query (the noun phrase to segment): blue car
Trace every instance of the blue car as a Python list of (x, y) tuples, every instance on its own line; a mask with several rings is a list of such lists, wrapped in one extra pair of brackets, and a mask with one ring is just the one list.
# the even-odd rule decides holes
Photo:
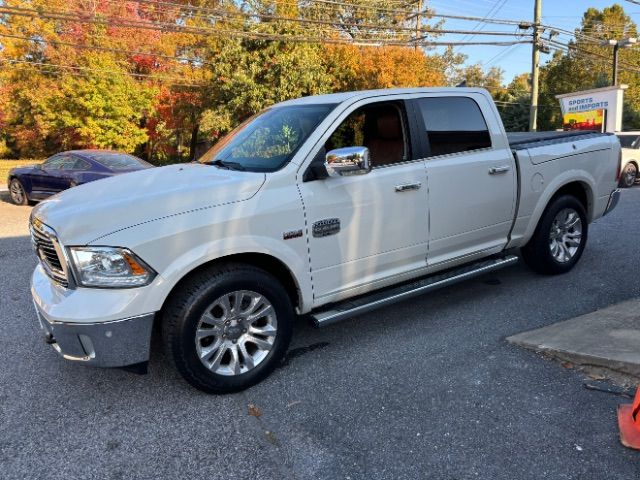
[(150, 163), (128, 154), (119, 152), (103, 150), (76, 150), (56, 154), (49, 158), (43, 164), (15, 168), (9, 171), (8, 184), (11, 200), (18, 205), (25, 205), (31, 202), (39, 201), (66, 189), (85, 183), (120, 174), (152, 167)]

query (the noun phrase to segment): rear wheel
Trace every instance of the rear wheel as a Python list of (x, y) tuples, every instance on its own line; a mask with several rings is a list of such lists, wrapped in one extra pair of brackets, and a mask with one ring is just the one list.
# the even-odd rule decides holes
[(587, 241), (588, 227), (586, 212), (582, 204), (574, 196), (564, 195), (556, 198), (550, 203), (541, 218), (532, 237), (521, 253), (526, 264), (535, 271), (542, 274), (561, 274), (570, 271), (580, 259)]
[(287, 293), (277, 280), (265, 271), (246, 265), (235, 264), (206, 270), (189, 279), (170, 299), (163, 316), (163, 331), (165, 342), (174, 359), (177, 369), (190, 384), (208, 393), (228, 393), (243, 390), (266, 378), (283, 358), (290, 342), (294, 315), (292, 305)]
[(619, 186), (627, 188), (633, 186), (637, 178), (638, 173), (638, 169), (635, 164), (630, 162), (626, 165), (621, 174)]
[(13, 203), (17, 205), (27, 205), (29, 202), (27, 195), (20, 181), (16, 177), (10, 181), (9, 189), (10, 197)]

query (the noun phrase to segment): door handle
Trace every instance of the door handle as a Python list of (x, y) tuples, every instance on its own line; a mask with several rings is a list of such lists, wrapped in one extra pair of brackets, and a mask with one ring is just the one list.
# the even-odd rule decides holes
[(493, 175), (498, 174), (506, 173), (510, 170), (510, 166), (506, 165), (502, 166), (494, 167), (489, 167), (489, 174)]
[(404, 192), (406, 191), (417, 190), (421, 188), (421, 184), (420, 182), (416, 182), (416, 183), (403, 184), (395, 186), (395, 191), (398, 192)]

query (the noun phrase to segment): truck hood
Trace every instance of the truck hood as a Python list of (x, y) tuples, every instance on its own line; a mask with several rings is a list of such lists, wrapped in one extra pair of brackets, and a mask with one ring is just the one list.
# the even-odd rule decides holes
[(204, 208), (209, 208), (245, 200), (254, 196), (263, 184), (266, 177), (264, 173), (246, 172), (227, 170), (213, 166), (191, 163), (142, 170), (96, 181), (75, 187), (60, 193), (34, 207), (32, 215), (55, 230), (64, 245), (84, 245), (111, 233), (143, 223)]

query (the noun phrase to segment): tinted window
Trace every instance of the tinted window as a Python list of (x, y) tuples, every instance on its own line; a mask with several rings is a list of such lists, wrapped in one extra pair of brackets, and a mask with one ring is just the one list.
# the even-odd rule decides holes
[(419, 104), (426, 128), (430, 149), (430, 156), (441, 155), (468, 151), (490, 147), (491, 143), (490, 135), (485, 120), (479, 107), (474, 100), (464, 97), (435, 97), (419, 99)]
[(79, 159), (76, 159), (71, 168), (75, 170), (89, 170), (91, 166), (89, 163), (84, 160), (77, 158)]
[(407, 144), (404, 133), (401, 106), (393, 103), (384, 103), (364, 106), (351, 113), (332, 134), (325, 144), (325, 151), (346, 147), (363, 146), (367, 147), (370, 152), (372, 166), (383, 166), (408, 160), (408, 153)]
[(78, 161), (79, 160), (74, 157), (65, 155), (59, 167), (59, 169), (64, 170), (74, 170), (75, 166)]
[(640, 148), (640, 136), (632, 135), (618, 135), (618, 138), (622, 147), (625, 148)]
[(50, 158), (43, 163), (43, 168), (47, 170), (56, 170), (60, 168), (63, 163), (65, 159), (65, 157), (60, 155), (56, 155), (56, 156)]
[(151, 165), (140, 159), (131, 155), (116, 153), (96, 153), (91, 155), (91, 158), (102, 165), (112, 170), (137, 170), (150, 167)]
[(301, 105), (281, 106), (268, 109), (246, 121), (222, 139), (210, 150), (201, 157), (200, 162), (205, 163), (219, 162), (226, 167), (254, 171), (273, 171), (277, 170), (289, 162), (297, 150), (319, 124), (335, 106), (321, 103), (320, 105)]

